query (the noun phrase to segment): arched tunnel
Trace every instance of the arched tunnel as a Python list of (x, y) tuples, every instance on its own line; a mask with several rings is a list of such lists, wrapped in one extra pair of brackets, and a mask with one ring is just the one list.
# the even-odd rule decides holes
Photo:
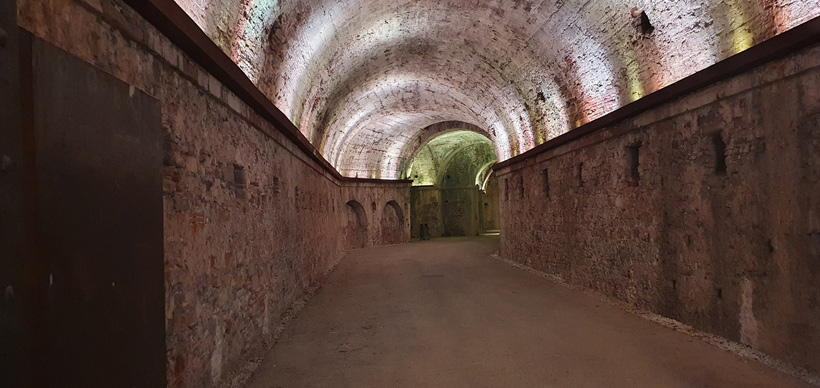
[(11, 0), (0, 3), (0, 258), (0, 387), (496, 387), (705, 386), (820, 387), (820, 0), (393, 0)]

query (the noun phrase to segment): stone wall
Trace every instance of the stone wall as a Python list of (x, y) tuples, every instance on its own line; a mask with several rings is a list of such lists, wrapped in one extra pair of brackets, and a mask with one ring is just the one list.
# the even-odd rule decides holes
[(456, 236), (474, 236), (479, 234), (480, 227), (479, 222), (480, 190), (476, 187), (466, 187), (462, 188), (449, 188), (442, 190), (442, 215), (445, 237)]
[(354, 201), (362, 206), (366, 220), (366, 242), (362, 247), (401, 243), (408, 242), (410, 237), (410, 181), (400, 181), (393, 183), (381, 183), (345, 181), (342, 188), (342, 205)]
[[(467, 236), (476, 236), (482, 231), (483, 195), (477, 182), (496, 160), (493, 148), (489, 142), (472, 133), (467, 135), (476, 136), (455, 144), (451, 148), (432, 142), (424, 148), (431, 154), (441, 154), (438, 158), (427, 160), (417, 157), (414, 161), (415, 178), (425, 182), (434, 181), (434, 185), (415, 186), (411, 189), (412, 205), (412, 224), (411, 233), (413, 237), (419, 237), (421, 224), (428, 224), (430, 237)], [(424, 163), (435, 166), (435, 168), (425, 168)]]
[[(412, 217), (411, 234), (413, 238), (419, 238), (421, 225), (427, 224), (430, 237), (474, 236), (486, 229), (482, 223), (483, 211), (481, 207), (484, 201), (488, 203), (487, 208), (491, 210), (493, 198), (485, 194), (476, 187), (442, 188), (435, 186), (416, 186), (411, 188), (411, 201)], [(497, 207), (494, 212), (497, 218)], [(490, 210), (491, 218), (494, 211)]]
[[(167, 380), (169, 387), (210, 387), (224, 384), (228, 375), (269, 346), (283, 312), (313, 283), (321, 279), (341, 256), (344, 249), (343, 228), (347, 226), (345, 204), (352, 199), (361, 203), (368, 211), (371, 225), (379, 225), (386, 205), (393, 211), (389, 221), (396, 221), (399, 208), (406, 215), (388, 236), (391, 243), (408, 240), (409, 183), (361, 183), (341, 181), (317, 164), (200, 67), (122, 2), (114, 0), (19, 0), (18, 25), (38, 37), (107, 72), (160, 101), (164, 136), (163, 180), (164, 208)], [(369, 233), (367, 245), (382, 244), (381, 229)]]
[(416, 238), (420, 238), (421, 234), (421, 225), (426, 224), (430, 237), (439, 237), (444, 235), (444, 227), (442, 215), (442, 193), (441, 189), (435, 186), (415, 186), (411, 188), (411, 237)]
[(820, 47), (815, 46), (666, 104), (624, 122), (500, 169), (502, 256), (556, 276), (571, 284), (579, 285), (741, 343), (814, 372), (820, 371), (820, 242), (820, 134)]

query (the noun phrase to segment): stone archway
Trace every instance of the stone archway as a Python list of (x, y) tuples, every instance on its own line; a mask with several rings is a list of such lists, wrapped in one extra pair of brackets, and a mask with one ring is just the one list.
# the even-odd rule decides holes
[(500, 214), (499, 205), (500, 201), (497, 175), (491, 171), (486, 178), (480, 195), (481, 201), (481, 226), (482, 232), (494, 232), (500, 230)]
[(358, 201), (352, 200), (346, 203), (345, 210), (345, 216), (346, 222), (344, 226), (344, 249), (348, 250), (366, 247), (368, 242), (367, 219), (364, 207)]
[(401, 208), (396, 201), (390, 200), (385, 206), (382, 212), (381, 225), (381, 231), (382, 243), (386, 245), (405, 242), (404, 220), (404, 216)]

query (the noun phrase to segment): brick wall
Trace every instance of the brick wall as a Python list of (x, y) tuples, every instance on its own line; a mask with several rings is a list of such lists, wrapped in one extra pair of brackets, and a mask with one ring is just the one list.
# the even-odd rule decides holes
[[(390, 243), (409, 239), (409, 183), (362, 183), (340, 182), (295, 146), (128, 7), (118, 1), (19, 0), (18, 22), (21, 27), (158, 99), (162, 106), (162, 123), (165, 134), (163, 178), (164, 208), (167, 372), (169, 387), (209, 387), (224, 384), (231, 372), (243, 366), (247, 360), (260, 355), (270, 343), (284, 311), (313, 283), (321, 279), (341, 256), (344, 250), (345, 202), (358, 200), (369, 210), (375, 204), (371, 225), (381, 226), (382, 213), (390, 200), (396, 203), (390, 221), (396, 221), (396, 208), (404, 210), (404, 222), (391, 228)], [(370, 230), (367, 245), (383, 244), (381, 229)]]
[[(488, 130), (502, 161), (598, 117), (820, 15), (820, 0), (523, 1), (398, 0), (390, 2), (366, 0), (331, 1), (321, 0), (257, 1), (223, 0), (176, 0), (223, 49), (233, 57), (259, 86), (335, 165), (351, 176), (399, 177), (400, 168), (373, 163), (386, 155), (392, 159), (402, 147), (412, 145), (424, 127), (442, 120), (464, 120)], [(644, 35), (632, 7), (642, 9), (655, 30)]]
[(569, 283), (579, 285), (741, 343), (815, 372), (820, 370), (820, 239), (820, 124), (820, 47), (815, 46), (646, 112), (634, 118), (499, 170), (502, 223), (501, 256), (557, 276)]

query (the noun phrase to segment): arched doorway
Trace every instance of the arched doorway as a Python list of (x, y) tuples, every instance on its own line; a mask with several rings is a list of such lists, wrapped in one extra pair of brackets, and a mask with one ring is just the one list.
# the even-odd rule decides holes
[(350, 200), (345, 207), (345, 216), (346, 222), (344, 226), (344, 243), (345, 250), (363, 248), (367, 246), (367, 219), (365, 210), (361, 204), (354, 200)]
[(498, 203), (490, 203), (493, 197), (486, 197), (483, 191), (492, 168), (497, 160), (492, 140), (474, 131), (459, 130), (438, 135), (418, 150), (409, 165), (405, 175), (414, 181), (411, 190), (411, 235), (418, 238), (422, 227), (429, 231), (430, 237), (463, 236), (475, 236), (486, 230), (482, 217), (487, 213), (493, 219), (491, 207)]
[(382, 212), (381, 226), (382, 242), (384, 244), (396, 244), (405, 242), (404, 221), (403, 211), (396, 201), (390, 200), (385, 206)]

